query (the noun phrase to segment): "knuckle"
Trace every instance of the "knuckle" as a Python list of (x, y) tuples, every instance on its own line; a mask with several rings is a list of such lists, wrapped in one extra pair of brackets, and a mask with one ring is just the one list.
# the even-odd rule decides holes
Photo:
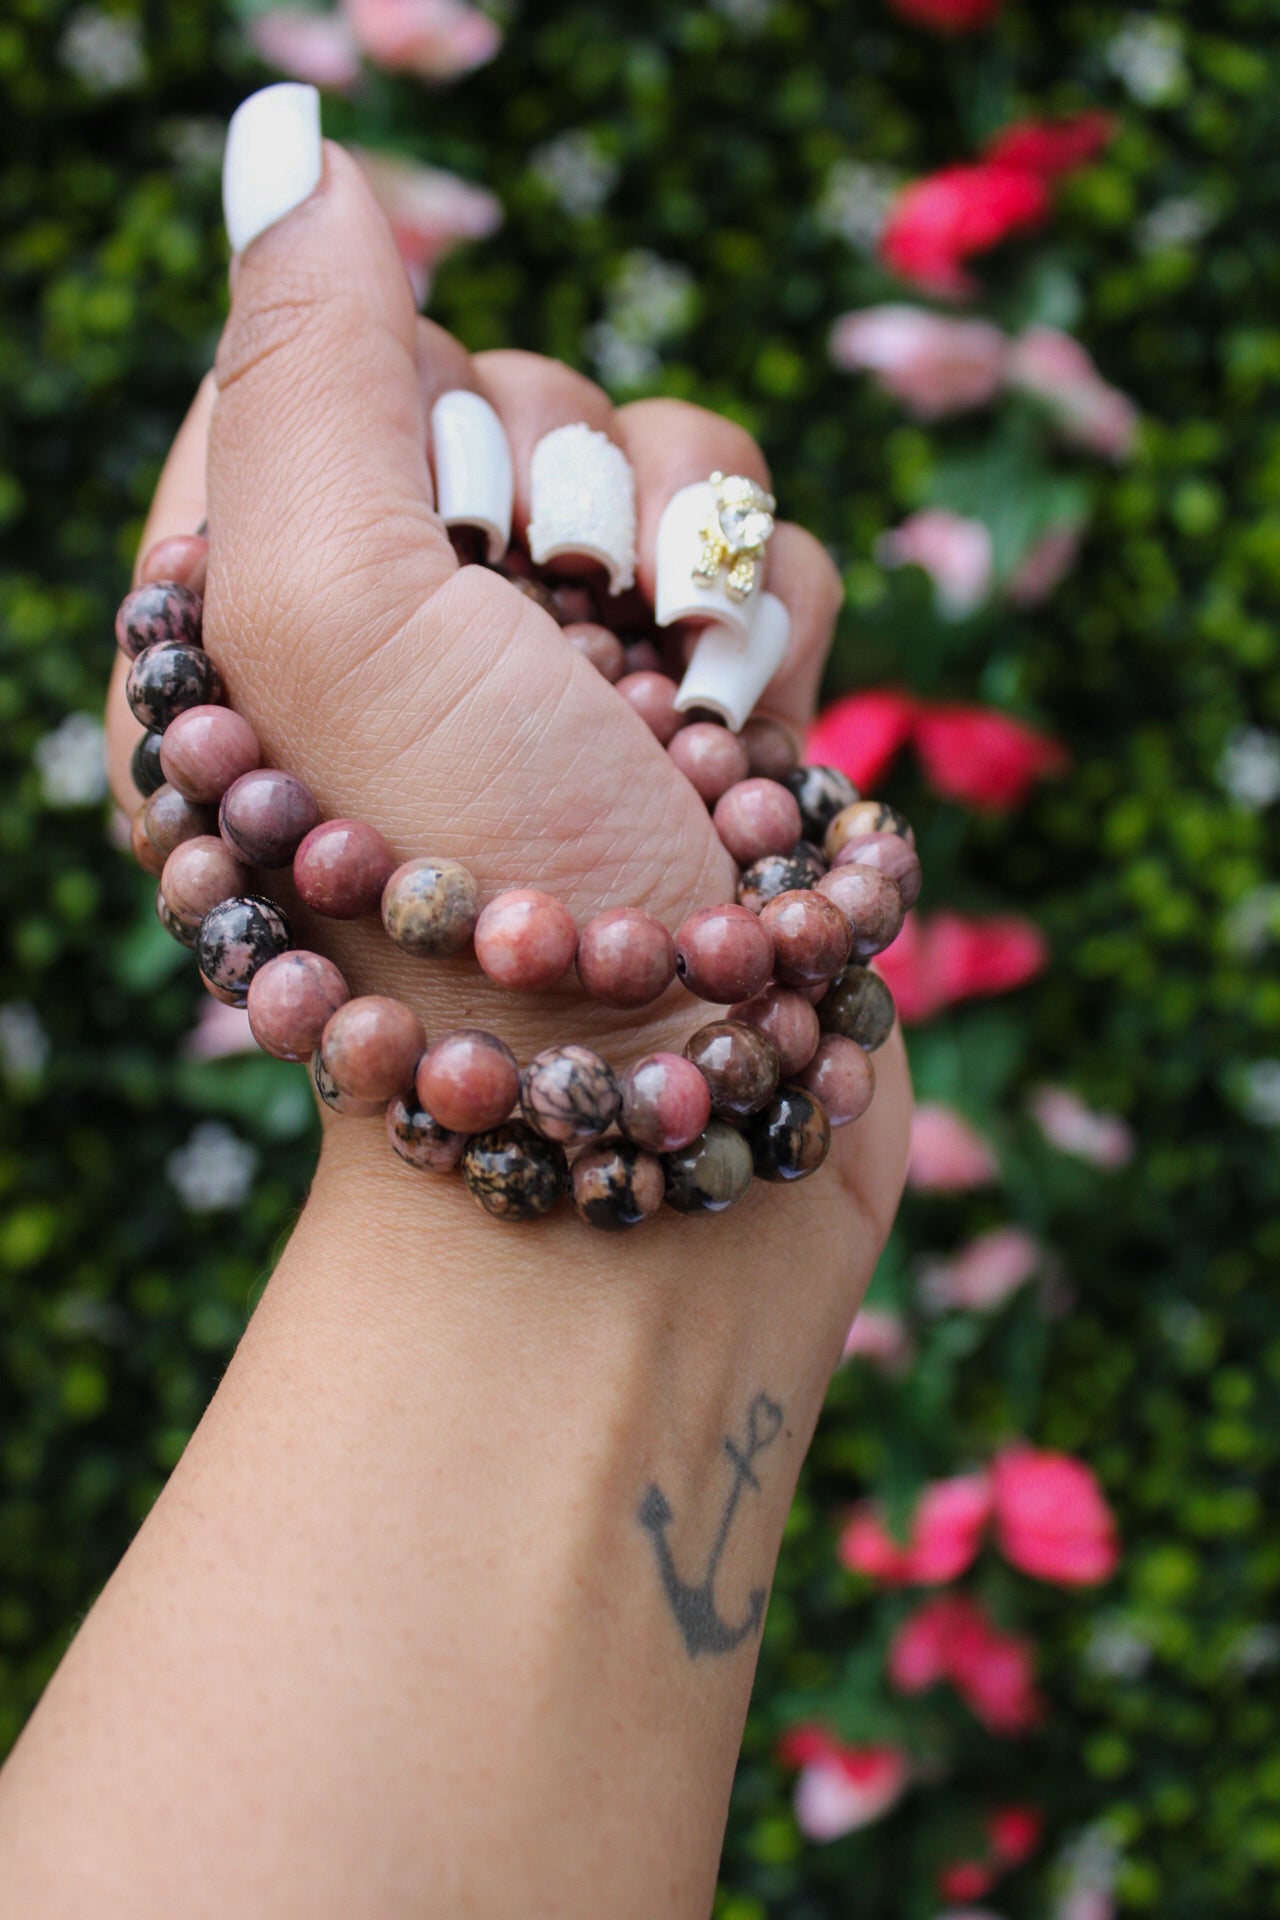
[(621, 411), (628, 422), (658, 445), (706, 452), (708, 464), (769, 481), (769, 466), (755, 438), (736, 421), (677, 397), (657, 397), (632, 403)]
[(335, 366), (360, 333), (358, 304), (337, 290), (319, 301), (304, 280), (295, 284), (283, 279), (267, 292), (235, 303), (217, 350), (214, 372), (220, 396), (259, 369), (288, 370), (299, 357), (305, 356), (309, 382), (317, 366)]

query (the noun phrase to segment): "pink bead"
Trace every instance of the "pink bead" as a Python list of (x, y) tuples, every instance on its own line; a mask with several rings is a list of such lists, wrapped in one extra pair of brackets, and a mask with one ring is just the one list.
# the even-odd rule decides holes
[(160, 889), (169, 912), (180, 926), (193, 931), (208, 912), (226, 900), (246, 894), (249, 890), (249, 872), (215, 835), (201, 835), (183, 842), (167, 856), (160, 879)]
[(616, 682), (617, 690), (629, 703), (662, 744), (667, 744), (682, 726), (682, 717), (675, 707), (677, 684), (664, 673), (653, 671), (629, 672)]
[(414, 1085), (421, 1105), (445, 1128), (464, 1134), (483, 1132), (509, 1117), (519, 1097), (520, 1079), (518, 1065), (509, 1048), (493, 1034), (477, 1029), (460, 1029), (441, 1036), (419, 1060)]
[(799, 757), (795, 743), (788, 729), (776, 720), (755, 716), (748, 720), (738, 735), (747, 753), (750, 774), (782, 783), (797, 765)]
[(514, 888), (501, 893), (481, 911), (474, 930), (475, 955), (486, 974), (498, 984), (513, 990), (535, 992), (547, 990), (563, 977), (573, 963), (578, 943), (577, 926), (566, 908), (551, 896), (533, 888)]
[(252, 866), (273, 870), (290, 864), (302, 841), (319, 821), (319, 807), (309, 789), (293, 775), (272, 769), (260, 769), (244, 774), (223, 795), (219, 812), (219, 830), (229, 845)]
[(625, 644), (626, 674), (657, 672), (667, 677), (662, 653), (652, 640), (643, 638)]
[(767, 983), (773, 968), (773, 944), (759, 917), (735, 903), (698, 910), (683, 923), (676, 937), (676, 971), (689, 991), (706, 1000), (725, 1004), (752, 997)]
[(890, 945), (901, 929), (905, 913), (902, 894), (890, 875), (873, 867), (851, 864), (836, 867), (819, 882), (818, 891), (830, 900), (844, 917), (852, 932), (851, 954), (855, 959), (866, 960)]
[(713, 805), (732, 787), (746, 777), (749, 763), (746, 749), (739, 738), (726, 727), (707, 722), (697, 722), (681, 729), (672, 739), (668, 750), (670, 758), (708, 805)]
[(577, 950), (577, 972), (585, 992), (600, 1003), (616, 1007), (639, 1007), (659, 998), (676, 976), (675, 943), (666, 927), (638, 907), (607, 910), (591, 919), (582, 930)]
[(401, 1002), (382, 996), (364, 996), (347, 1001), (331, 1015), (323, 1031), (320, 1048), (322, 1064), (341, 1093), (359, 1101), (388, 1101), (413, 1084), (416, 1065), (425, 1046), (425, 1032), (417, 1016)]
[(788, 790), (772, 780), (752, 778), (734, 784), (720, 799), (714, 808), (713, 820), (723, 844), (740, 867), (745, 867), (765, 855), (789, 853), (801, 837), (801, 814), (797, 801)]
[(379, 912), (384, 885), (397, 864), (394, 853), (381, 834), (364, 822), (347, 818), (322, 823), (309, 832), (299, 846), (293, 860), (293, 880), (303, 902), (317, 912), (336, 919), (352, 919)]
[(248, 988), (247, 1010), (251, 1032), (261, 1049), (278, 1058), (293, 1061), (308, 1060), (317, 1048), (329, 1019), (349, 998), (348, 986), (336, 965), (317, 953), (299, 949), (280, 954), (256, 972)]
[(173, 535), (160, 540), (147, 550), (138, 571), (138, 585), (172, 580), (202, 597), (204, 591), (209, 545), (207, 538), (199, 535)]
[(218, 801), (233, 782), (258, 766), (262, 754), (255, 731), (243, 717), (229, 708), (209, 705), (190, 708), (176, 715), (164, 732), (159, 751), (161, 765), (168, 783), (190, 800), (206, 804)]
[(730, 1007), (728, 1018), (754, 1027), (771, 1040), (779, 1056), (781, 1078), (791, 1080), (812, 1059), (820, 1039), (820, 1023), (813, 1004), (800, 993), (771, 985), (753, 999)]
[(798, 889), (780, 894), (763, 907), (758, 920), (773, 940), (775, 958), (774, 975), (779, 985), (802, 988), (813, 986), (834, 977), (848, 961), (851, 942), (850, 926), (837, 906), (823, 894), (813, 889)]
[(811, 1062), (796, 1078), (798, 1084), (817, 1098), (825, 1109), (832, 1127), (840, 1127), (858, 1119), (869, 1108), (875, 1089), (875, 1071), (871, 1056), (855, 1041), (829, 1033), (822, 1038)]
[(921, 864), (916, 850), (904, 837), (894, 833), (876, 833), (855, 838), (845, 843), (836, 856), (833, 868), (855, 865), (871, 867), (888, 875), (899, 888), (905, 908), (909, 910), (915, 903), (920, 893), (922, 878)]
[(608, 681), (615, 684), (624, 674), (626, 664), (623, 644), (609, 629), (589, 620), (576, 620), (566, 624), (563, 629), (566, 640), (587, 658)]
[(621, 1128), (630, 1140), (655, 1152), (673, 1152), (691, 1143), (706, 1128), (711, 1114), (711, 1092), (705, 1077), (691, 1061), (670, 1052), (657, 1052), (638, 1061), (621, 1077), (622, 1097)]

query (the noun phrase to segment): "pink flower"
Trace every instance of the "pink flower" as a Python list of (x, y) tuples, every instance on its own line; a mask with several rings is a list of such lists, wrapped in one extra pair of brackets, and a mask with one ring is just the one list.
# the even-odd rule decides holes
[(911, 733), (918, 705), (909, 695), (884, 687), (846, 695), (824, 710), (810, 728), (806, 745), (806, 758), (812, 763), (838, 767), (862, 790), (875, 786)]
[(1004, 0), (889, 0), (893, 10), (906, 20), (944, 33), (957, 34), (971, 32), (992, 22), (1001, 10)]
[(1068, 439), (1089, 451), (1114, 460), (1125, 458), (1132, 450), (1138, 426), (1138, 412), (1130, 398), (1104, 380), (1087, 351), (1068, 334), (1049, 327), (1033, 327), (1012, 343), (1008, 365), (1008, 383), (1042, 402)]
[(961, 1192), (989, 1185), (1000, 1177), (998, 1164), (988, 1144), (958, 1112), (942, 1104), (923, 1102), (916, 1105), (912, 1120), (907, 1183), (913, 1190), (940, 1194)]
[(982, 1861), (962, 1860), (948, 1864), (939, 1873), (937, 1882), (940, 1894), (948, 1900), (971, 1900), (983, 1897), (996, 1883), (999, 1876), (996, 1870)]
[(1080, 522), (1065, 522), (1043, 535), (1024, 555), (1006, 585), (1005, 594), (1010, 603), (1024, 609), (1039, 605), (1048, 598), (1073, 568), (1079, 554), (1084, 528)]
[(1039, 1808), (1028, 1805), (1008, 1805), (994, 1810), (987, 1823), (987, 1836), (993, 1852), (1008, 1868), (1021, 1865), (1034, 1854), (1042, 1842), (1045, 1824), (1044, 1816)]
[(388, 219), (420, 302), (425, 296), (435, 264), (459, 242), (489, 237), (502, 223), (502, 207), (492, 194), (450, 173), (358, 149), (356, 154)]
[(257, 1047), (250, 1030), (247, 1012), (207, 997), (202, 1000), (195, 1025), (182, 1042), (181, 1051), (188, 1058), (209, 1060), (245, 1053), (257, 1053)]
[(879, 1503), (867, 1500), (854, 1508), (839, 1538), (837, 1555), (847, 1568), (891, 1584), (942, 1584), (959, 1576), (975, 1559), (991, 1509), (991, 1482), (986, 1473), (974, 1473), (932, 1483), (920, 1493), (905, 1544), (888, 1533)]
[(864, 1306), (859, 1311), (850, 1329), (843, 1351), (843, 1360), (862, 1359), (887, 1375), (898, 1376), (908, 1370), (914, 1356), (914, 1342), (902, 1315), (887, 1309)]
[(1036, 1090), (1030, 1101), (1031, 1111), (1048, 1142), (1061, 1151), (1078, 1157), (1101, 1169), (1112, 1170), (1128, 1166), (1137, 1148), (1133, 1132), (1120, 1116), (1090, 1110), (1073, 1091), (1063, 1086), (1046, 1085)]
[(979, 808), (998, 811), (1020, 805), (1037, 779), (1062, 773), (1070, 765), (1070, 755), (1049, 736), (997, 710), (975, 706), (939, 704), (921, 709), (914, 727), (914, 742), (926, 778), (937, 792)]
[(808, 1839), (821, 1843), (835, 1840), (882, 1817), (899, 1800), (909, 1781), (908, 1758), (902, 1749), (885, 1746), (856, 1747), (840, 1743), (818, 1726), (795, 1727), (778, 1745), (781, 1762), (801, 1767), (794, 1800), (797, 1823)]
[(1048, 963), (1049, 951), (1043, 935), (1031, 922), (1014, 915), (972, 919), (943, 910), (926, 921), (917, 913), (910, 914), (896, 940), (878, 958), (876, 964), (892, 991), (901, 1018), (908, 1024), (925, 1022), (950, 1005), (966, 999), (992, 996), (1010, 991), (1036, 977)]
[(1035, 1238), (1016, 1226), (1005, 1226), (980, 1235), (950, 1259), (935, 1258), (926, 1263), (921, 1272), (920, 1292), (927, 1305), (935, 1311), (956, 1310), (990, 1312), (1004, 1303), (1039, 1270), (1044, 1260), (1044, 1249)]
[(994, 138), (985, 149), (983, 157), (988, 164), (1028, 172), (1051, 179), (1086, 165), (1108, 145), (1115, 133), (1115, 124), (1108, 114), (1098, 111), (1090, 111), (1060, 121), (1029, 121), (1011, 125)]
[(1034, 1577), (1066, 1585), (1092, 1585), (1109, 1578), (1120, 1560), (1114, 1519), (1090, 1467), (1070, 1456), (1019, 1445), (998, 1454), (992, 1470), (997, 1538), (1002, 1551), (1012, 1564)]
[(978, 610), (988, 598), (994, 582), (994, 552), (991, 532), (984, 522), (940, 508), (928, 508), (911, 515), (897, 528), (881, 534), (876, 546), (876, 557), (884, 567), (919, 566), (933, 581), (937, 613), (946, 620), (961, 620)]
[(1036, 173), (983, 162), (952, 166), (906, 186), (895, 199), (880, 238), (880, 251), (886, 265), (903, 279), (942, 296), (955, 297), (970, 292), (974, 283), (961, 264), (977, 253), (986, 252), (1013, 233), (1042, 224), (1049, 210), (1050, 196), (1044, 180)]
[(360, 74), (360, 52), (348, 23), (338, 14), (313, 14), (282, 6), (251, 18), (247, 29), (249, 40), (263, 60), (297, 80), (343, 94), (353, 87)]
[(930, 419), (983, 405), (992, 399), (1002, 384), (1007, 342), (1002, 330), (986, 321), (949, 318), (904, 304), (887, 304), (849, 313), (837, 321), (830, 340), (834, 364), (848, 371), (864, 370), (877, 374), (879, 385), (921, 418)]
[[(1028, 1640), (1001, 1632), (977, 1603), (963, 1595), (944, 1595), (927, 1602), (900, 1626), (890, 1647), (887, 1671), (890, 1682), (900, 1693), (918, 1694), (945, 1680), (951, 1684), (981, 1722), (994, 1733), (1012, 1737), (1034, 1728), (1043, 1717), (1044, 1705), (1034, 1686), (1034, 1649)], [(1010, 1844), (1016, 1838), (1010, 1828)]]
[(407, 71), (430, 80), (448, 80), (469, 72), (491, 60), (501, 47), (502, 33), (494, 20), (461, 0), (343, 0), (343, 14), (369, 61), (389, 71)]

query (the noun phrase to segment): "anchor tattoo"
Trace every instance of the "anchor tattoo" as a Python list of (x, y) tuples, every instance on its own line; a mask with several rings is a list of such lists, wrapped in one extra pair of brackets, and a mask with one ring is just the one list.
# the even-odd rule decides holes
[(726, 1435), (723, 1444), (734, 1474), (702, 1581), (696, 1586), (683, 1581), (677, 1573), (665, 1533), (675, 1515), (661, 1489), (654, 1483), (648, 1487), (638, 1512), (639, 1524), (652, 1535), (662, 1584), (691, 1658), (704, 1653), (726, 1654), (760, 1629), (768, 1596), (764, 1587), (750, 1591), (746, 1616), (735, 1625), (724, 1621), (717, 1611), (714, 1592), (716, 1577), (743, 1488), (761, 1489), (751, 1463), (777, 1436), (783, 1424), (783, 1410), (764, 1393), (758, 1394), (748, 1410), (745, 1451)]

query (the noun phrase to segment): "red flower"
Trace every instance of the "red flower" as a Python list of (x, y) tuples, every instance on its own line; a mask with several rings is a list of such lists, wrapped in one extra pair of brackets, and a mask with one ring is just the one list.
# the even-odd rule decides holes
[(1011, 1805), (996, 1810), (987, 1822), (987, 1836), (993, 1852), (1004, 1865), (1011, 1868), (1022, 1864), (1034, 1854), (1041, 1842), (1044, 1830), (1044, 1816), (1038, 1808), (1025, 1805)]
[(932, 1483), (920, 1494), (905, 1545), (888, 1533), (878, 1502), (864, 1502), (854, 1509), (838, 1541), (838, 1556), (846, 1567), (892, 1584), (945, 1583), (964, 1572), (976, 1556), (992, 1508), (989, 1476), (980, 1472)]
[(983, 157), (988, 164), (1027, 172), (1051, 179), (1087, 164), (1110, 143), (1115, 130), (1113, 119), (1104, 112), (1092, 111), (1061, 121), (1027, 121), (1007, 127), (988, 144)]
[(778, 1744), (780, 1762), (801, 1768), (795, 1791), (796, 1821), (808, 1839), (820, 1842), (832, 1841), (883, 1816), (901, 1796), (909, 1781), (906, 1752), (896, 1747), (853, 1747), (837, 1741), (820, 1726), (806, 1723), (789, 1731)]
[(994, 1733), (1013, 1736), (1037, 1726), (1045, 1710), (1033, 1682), (1034, 1650), (1029, 1640), (1001, 1632), (976, 1602), (958, 1594), (930, 1600), (901, 1625), (890, 1648), (887, 1677), (898, 1691), (910, 1694), (922, 1692), (941, 1681), (948, 1680), (979, 1720)]
[(942, 1869), (938, 1877), (938, 1888), (942, 1896), (949, 1901), (969, 1902), (983, 1897), (996, 1883), (999, 1874), (993, 1869), (980, 1861), (957, 1861)]
[(919, 704), (906, 694), (887, 687), (856, 692), (837, 700), (820, 715), (809, 730), (805, 754), (810, 763), (834, 766), (845, 773), (862, 790), (874, 786), (911, 734)]
[(987, 162), (953, 166), (904, 187), (892, 206), (879, 243), (884, 262), (902, 278), (936, 293), (955, 296), (968, 292), (973, 284), (961, 266), (972, 255), (985, 252), (1018, 230), (1038, 225), (1049, 213), (1049, 190), (1039, 174)]
[(959, 34), (974, 31), (992, 22), (1001, 10), (1004, 0), (889, 0), (893, 10), (906, 20), (944, 33)]
[(1068, 1585), (1096, 1584), (1110, 1577), (1120, 1559), (1114, 1519), (1091, 1469), (1081, 1461), (1064, 1454), (1017, 1446), (997, 1456), (993, 1469), (996, 1532), (1001, 1549), (1012, 1564), (1036, 1578)]
[(966, 705), (939, 705), (919, 711), (912, 736), (926, 779), (942, 795), (986, 810), (1000, 810), (1020, 805), (1038, 778), (1063, 772), (1070, 764), (1068, 752), (1049, 736), (995, 710)]
[(1043, 935), (1032, 923), (1013, 914), (973, 920), (944, 910), (925, 922), (918, 914), (909, 915), (898, 938), (878, 957), (877, 964), (893, 994), (901, 1017), (907, 1023), (923, 1023), (954, 1002), (1008, 992), (1037, 976), (1047, 964), (1050, 953)]

